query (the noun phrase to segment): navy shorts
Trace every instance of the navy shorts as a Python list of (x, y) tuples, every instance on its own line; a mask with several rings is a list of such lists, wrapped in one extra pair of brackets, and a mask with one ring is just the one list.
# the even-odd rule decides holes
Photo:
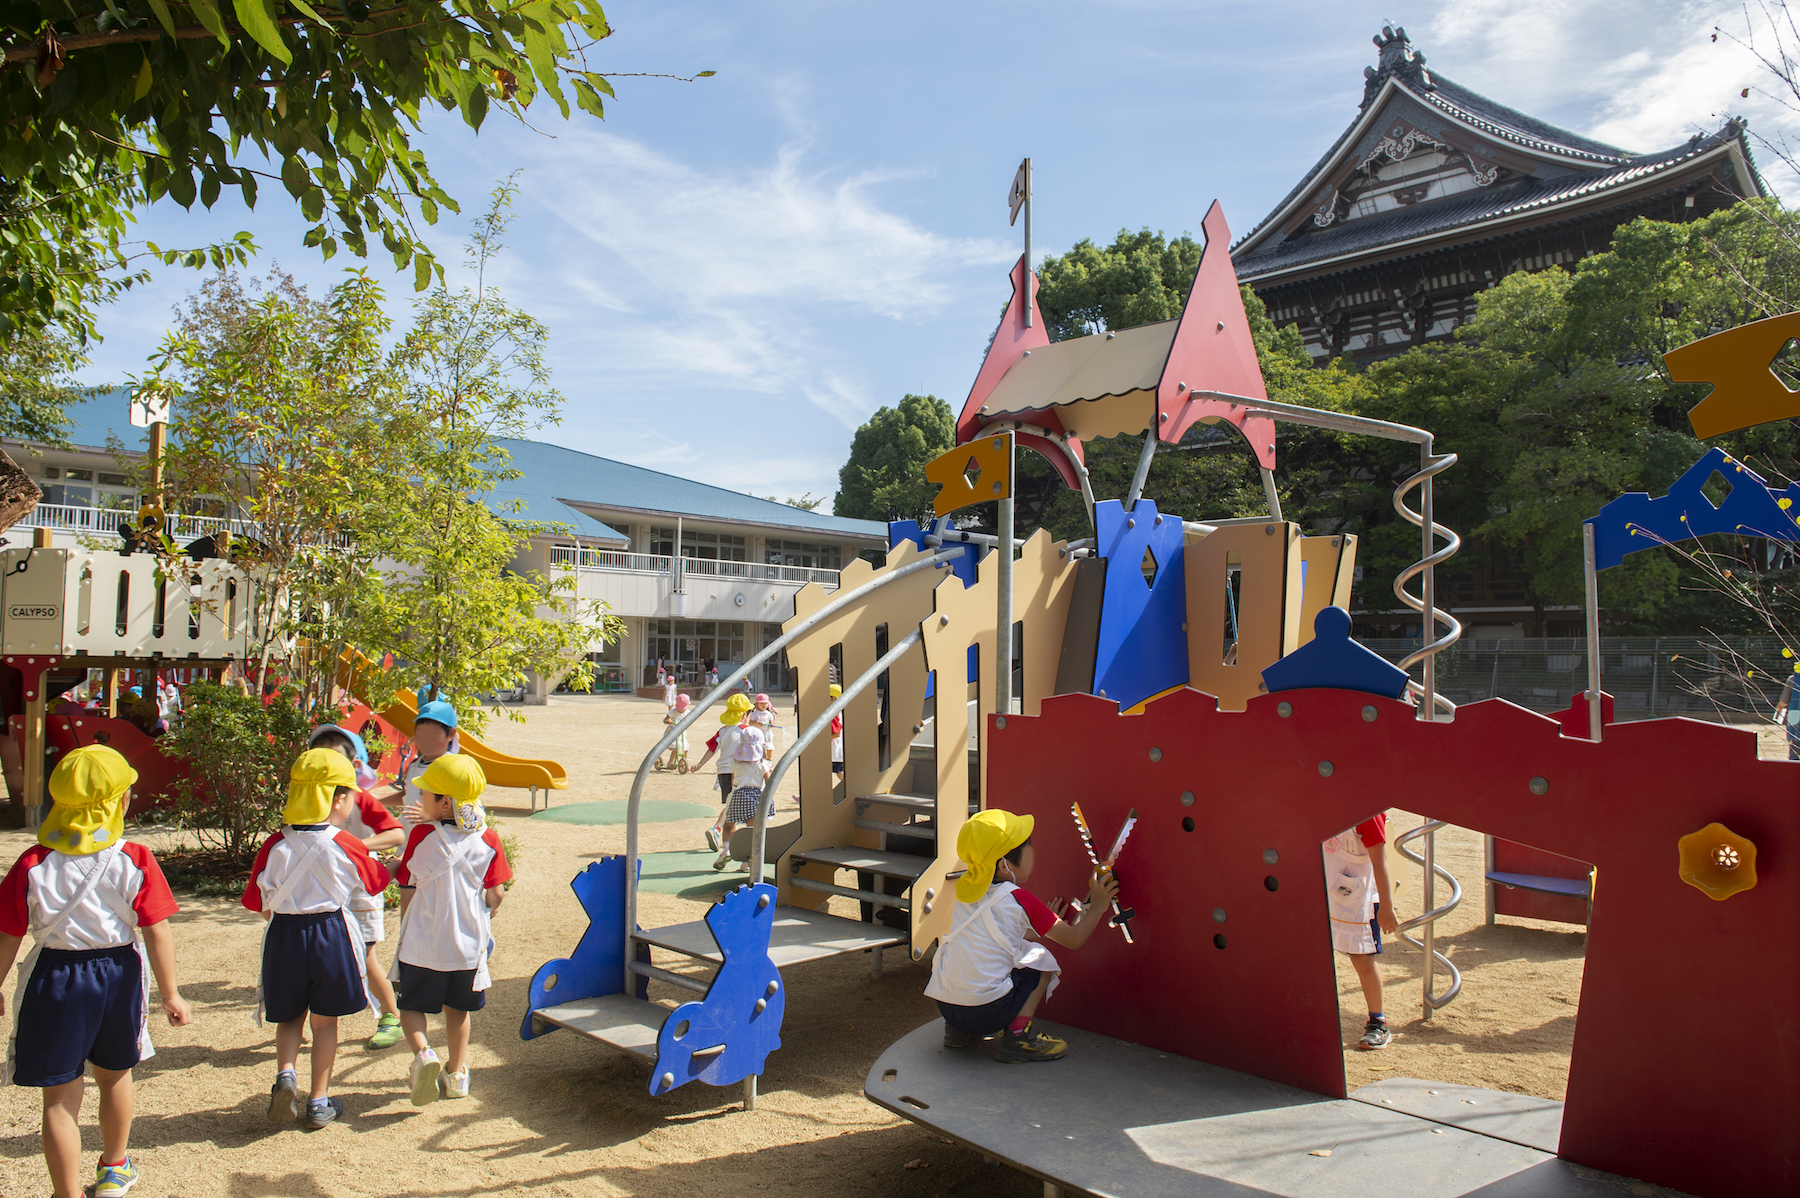
[(1043, 972), (1030, 968), (1018, 968), (1011, 972), (1013, 987), (1008, 994), (983, 1005), (971, 1006), (949, 1004), (939, 1000), (937, 1004), (947, 1026), (970, 1035), (983, 1036), (1005, 1030), (1018, 1015), (1030, 996), (1037, 988)]
[(144, 1020), (142, 962), (134, 945), (109, 948), (79, 951), (46, 949), (41, 952), (17, 1002), (18, 1011), (15, 1085), (37, 1087), (53, 1087), (82, 1078), (86, 1061), (108, 1070), (126, 1071), (139, 1062), (139, 1040)]
[(361, 966), (365, 950), (359, 935), (353, 940), (341, 910), (309, 914), (274, 914), (269, 928), (262, 961), (265, 1021), (284, 1024), (308, 1013), (324, 1018), (352, 1015), (367, 1008), (367, 999)]
[(1373, 954), (1382, 954), (1382, 933), (1378, 917), (1380, 908), (1379, 902), (1374, 904), (1373, 909), (1376, 914), (1370, 921), (1371, 930), (1373, 935), (1374, 947)]
[(397, 1006), (400, 1010), (431, 1014), (438, 1014), (447, 1006), (458, 1011), (471, 1012), (483, 1009), (486, 1004), (486, 993), (472, 987), (477, 970), (440, 971), (403, 962), (398, 962)]

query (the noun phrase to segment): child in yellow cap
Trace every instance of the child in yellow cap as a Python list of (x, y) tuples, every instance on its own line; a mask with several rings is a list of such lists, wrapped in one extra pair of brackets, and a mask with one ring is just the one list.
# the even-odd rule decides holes
[[(350, 907), (354, 894), (380, 895), (389, 883), (388, 872), (344, 825), (355, 803), (356, 777), (349, 759), (334, 749), (314, 748), (299, 755), (292, 768), (283, 825), (260, 847), (241, 904), (267, 920), (262, 948), (259, 1018), (276, 1024), (277, 1078), (271, 1090), (268, 1118), (276, 1123), (300, 1120), (307, 1131), (323, 1127), (343, 1116), (343, 1104), (328, 1093), (338, 1042), (338, 1018), (365, 1010), (368, 1004), (362, 935)], [(310, 1094), (303, 1105), (298, 1093), (297, 1062), (303, 1027), (310, 1012), (312, 1036)]]
[[(473, 1012), (485, 1007), (492, 912), (500, 906), (513, 875), (497, 832), (488, 826), (481, 798), (487, 784), (479, 763), (468, 755), (448, 754), (435, 759), (420, 777), (421, 822), (412, 830), (396, 875), (401, 891), (401, 927), (397, 957), (401, 1026), (415, 1054), (409, 1075), (413, 1105), (422, 1107), (440, 1096), (452, 1099), (468, 1097), (470, 1080), (467, 1058)], [(427, 1014), (445, 1014), (447, 1050), (442, 1062), (428, 1044)]]
[[(844, 770), (843, 718), (840, 712), (829, 723), (832, 770), (835, 779), (842, 777)], [(833, 701), (841, 696), (841, 686), (834, 683), (829, 686), (829, 696)]]
[(957, 882), (951, 930), (941, 938), (925, 995), (936, 1000), (945, 1022), (944, 1046), (958, 1049), (1004, 1031), (996, 1056), (1002, 1062), (1049, 1061), (1065, 1055), (1066, 1042), (1034, 1030), (1031, 1019), (1041, 1001), (1049, 996), (1060, 970), (1044, 941), (1079, 950), (1104, 919), (1119, 887), (1109, 872), (1092, 881), (1088, 906), (1074, 924), (1062, 922), (1038, 897), (1023, 888), (1033, 869), (1035, 852), (1031, 842), (1034, 818), (991, 808), (968, 819), (958, 835), (957, 854), (968, 869)]
[[(721, 730), (706, 741), (708, 751), (689, 772), (694, 773), (703, 772), (705, 765), (717, 756), (717, 782), (722, 805), (730, 802), (734, 788), (734, 766), (728, 754), (719, 749), (726, 729), (740, 725), (753, 705), (747, 694), (735, 693), (729, 696), (720, 717)], [(723, 827), (716, 822), (705, 835), (709, 849), (716, 852), (721, 850)], [(727, 834), (723, 839), (727, 853), (729, 838)], [(721, 821), (725, 813), (721, 811)]]
[(178, 909), (160, 868), (148, 848), (124, 841), (123, 826), (128, 794), (138, 775), (116, 750), (98, 745), (79, 747), (63, 757), (48, 780), (53, 806), (39, 830), (37, 845), (25, 851), (0, 883), (0, 976), (13, 965), (28, 929), (36, 944), (20, 966), (7, 1068), (10, 1083), (43, 1089), (42, 1149), (58, 1198), (82, 1195), (80, 1113), (84, 1092), (84, 1068), (91, 1063), (100, 1096), (101, 1152), (95, 1178), (95, 1198), (121, 1196), (139, 1177), (126, 1152), (134, 1103), (132, 1067), (154, 1053), (148, 1038), (149, 974), (154, 974), (167, 1018), (174, 1027), (190, 1023), (191, 1009), (178, 990), (172, 933), (166, 920)]

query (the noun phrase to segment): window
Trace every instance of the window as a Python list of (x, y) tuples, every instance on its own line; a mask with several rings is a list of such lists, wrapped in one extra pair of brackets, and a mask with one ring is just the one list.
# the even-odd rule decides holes
[[(688, 558), (712, 560), (745, 561), (745, 537), (737, 535), (683, 528), (681, 538), (681, 555)], [(672, 555), (675, 536), (674, 527), (651, 527), (649, 552), (660, 555)]]
[(94, 472), (89, 469), (76, 469), (73, 468), (66, 470), (65, 475), (68, 479), (92, 482), (94, 478)]
[(696, 621), (664, 619), (648, 622), (653, 626), (648, 637), (647, 651), (650, 662), (676, 663), (681, 672), (698, 672), (711, 662), (717, 669), (720, 663), (741, 664), (745, 659), (745, 626), (742, 622)]
[(43, 477), (50, 479), (56, 479), (61, 477), (61, 472), (58, 467), (52, 466), (44, 466)]
[(127, 486), (127, 480), (124, 475), (111, 473), (101, 472), (98, 477), (98, 481), (101, 485), (119, 487)]
[(843, 566), (840, 546), (771, 539), (767, 544), (767, 559), (770, 564), (799, 567), (838, 570)]

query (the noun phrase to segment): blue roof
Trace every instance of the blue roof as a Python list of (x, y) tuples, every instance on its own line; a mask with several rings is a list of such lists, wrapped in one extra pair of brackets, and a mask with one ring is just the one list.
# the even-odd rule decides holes
[(563, 505), (578, 503), (605, 509), (770, 526), (814, 535), (827, 534), (887, 543), (887, 526), (881, 522), (838, 517), (811, 511), (539, 441), (501, 439), (496, 442), (509, 451), (523, 478), (503, 485), (500, 493), (509, 497), (515, 487), (522, 498), (553, 498)]
[(533, 469), (532, 454), (521, 447), (540, 447), (534, 442), (507, 439), (499, 442), (511, 455), (513, 467), (521, 472), (520, 478), (499, 482), (489, 499), (490, 506), (513, 505), (500, 513), (509, 519), (558, 523), (569, 526), (570, 531), (577, 536), (617, 542), (621, 546), (629, 544), (629, 537), (585, 513), (561, 501), (556, 495), (557, 488), (555, 474), (541, 469)]
[(128, 451), (147, 452), (147, 430), (133, 427), (129, 419), (129, 388), (118, 387), (102, 392), (85, 401), (68, 405), (66, 411), (74, 423), (65, 436), (73, 446), (105, 450), (108, 444), (108, 433), (116, 434)]

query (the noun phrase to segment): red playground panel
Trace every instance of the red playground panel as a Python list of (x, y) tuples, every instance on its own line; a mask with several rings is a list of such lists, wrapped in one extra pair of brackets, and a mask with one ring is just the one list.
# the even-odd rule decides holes
[[(1077, 800), (1093, 827), (1113, 829), (1136, 807), (1142, 823), (1118, 861), (1122, 905), (1135, 909), (1133, 944), (1105, 928), (1078, 954), (1063, 954), (1063, 983), (1042, 1009), (1047, 1019), (1337, 1097), (1347, 1091), (1320, 843), (1424, 786), (1433, 817), (1597, 866), (1598, 877), (1558, 1155), (1589, 1166), (1706, 1196), (1800, 1192), (1800, 1154), (1788, 1149), (1800, 1120), (1800, 1038), (1793, 1013), (1800, 984), (1800, 770), (1788, 762), (1757, 760), (1755, 735), (1700, 721), (1668, 719), (1607, 726), (1602, 743), (1564, 736), (1559, 723), (1497, 699), (1460, 707), (1451, 722), (1419, 722), (1407, 703), (1341, 690), (1294, 690), (1252, 699), (1244, 713), (1220, 713), (1211, 697), (1183, 688), (1130, 717), (1093, 695), (1045, 699), (1040, 716), (989, 717), (988, 805), (1036, 816), (1034, 891), (1047, 899), (1085, 894), (1090, 868), (1069, 810)], [(1717, 822), (1753, 845), (1756, 885), (1719, 901), (1682, 879), (1679, 841)], [(1692, 1044), (1669, 1035), (1683, 1017), (1700, 1020), (1706, 1032)]]

